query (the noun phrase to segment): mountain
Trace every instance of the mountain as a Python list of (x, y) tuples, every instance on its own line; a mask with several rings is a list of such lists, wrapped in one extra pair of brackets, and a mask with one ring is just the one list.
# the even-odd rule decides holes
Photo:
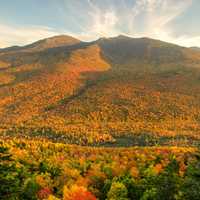
[(105, 55), (109, 60), (109, 61), (118, 65), (122, 64), (124, 69), (124, 65), (131, 65), (136, 62), (137, 63), (141, 63), (146, 62), (151, 64), (172, 63), (183, 62), (191, 60), (199, 60), (199, 53), (195, 53), (191, 51), (187, 48), (182, 47), (172, 44), (148, 38), (132, 38), (124, 36), (118, 36), (118, 37), (106, 39), (100, 39), (98, 42), (103, 50)]
[(75, 44), (80, 43), (80, 41), (79, 40), (74, 38), (70, 36), (60, 35), (61, 36), (56, 36), (49, 38), (37, 41), (37, 42), (31, 44), (24, 47), (23, 49), (28, 49), (32, 51), (39, 51), (51, 48), (66, 46), (74, 45)]
[(200, 48), (198, 47), (191, 47), (191, 49), (198, 51), (200, 51)]
[(58, 36), (42, 40), (23, 47), (0, 51), (0, 119), (2, 132), (9, 134), (25, 134), (31, 136), (43, 136), (71, 143), (86, 144), (96, 144), (108, 142), (132, 140), (137, 136), (156, 137), (161, 143), (166, 142), (171, 138), (178, 141), (186, 141), (198, 140), (200, 128), (200, 52), (190, 49), (161, 41), (148, 38), (131, 38), (122, 35), (114, 38), (104, 38), (91, 42), (83, 42), (69, 36)]
[(0, 49), (0, 52), (4, 52), (13, 51), (20, 49), (20, 46), (10, 46), (12, 47), (8, 47), (6, 48)]
[(20, 47), (21, 46), (16, 46), (10, 47), (3, 49), (0, 50), (0, 54), (1, 52), (3, 53), (12, 54), (20, 52), (37, 52), (42, 51), (53, 48), (59, 47), (70, 46), (80, 43), (81, 42), (77, 39), (70, 36), (60, 35), (58, 36), (56, 36), (40, 40), (28, 45)]

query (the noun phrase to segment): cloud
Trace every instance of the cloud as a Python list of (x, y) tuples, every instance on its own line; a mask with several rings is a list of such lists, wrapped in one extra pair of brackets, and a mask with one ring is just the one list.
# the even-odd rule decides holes
[(102, 36), (104, 36), (112, 34), (115, 32), (115, 27), (117, 20), (117, 18), (114, 12), (110, 11), (111, 12), (107, 11), (109, 12), (104, 13), (103, 17), (101, 14), (96, 15), (96, 13), (93, 17), (93, 15), (90, 16), (95, 18), (93, 18), (94, 21), (91, 27), (91, 32), (93, 32), (95, 34)]
[(99, 1), (87, 0), (89, 7), (88, 16), (90, 23), (87, 24), (82, 32), (78, 35), (81, 39), (85, 40), (89, 40), (96, 39), (100, 37), (111, 37), (116, 35), (123, 34), (134, 37), (149, 37), (154, 38), (187, 46), (194, 43), (199, 39), (197, 37), (189, 38), (184, 35), (180, 34), (175, 36), (173, 27), (170, 23), (185, 12), (192, 4), (193, 0), (137, 0), (130, 5), (126, 0), (117, 1), (121, 3), (115, 4), (111, 1), (109, 1), (113, 3), (109, 4), (104, 0), (100, 1), (107, 6), (99, 5)]
[(178, 31), (173, 26), (173, 20), (174, 20), (182, 14), (191, 6), (193, 1), (191, 0), (176, 0), (176, 2), (173, 0), (165, 0), (161, 1), (149, 0), (150, 4), (149, 5), (150, 9), (148, 13), (148, 28), (146, 32), (143, 34), (149, 35), (149, 37), (151, 37), (178, 44), (184, 46), (191, 46), (195, 45), (195, 43), (200, 45), (200, 37), (190, 35), (186, 35), (184, 30), (182, 31), (178, 30)]
[(0, 24), (0, 46), (1, 48), (15, 45), (23, 45), (31, 43), (40, 39), (42, 39), (56, 35), (60, 34), (60, 32), (56, 32), (56, 31), (48, 27), (38, 26), (19, 27), (10, 26), (5, 24)]
[(193, 47), (198, 46), (200, 47), (200, 36), (197, 36), (191, 37), (187, 35), (185, 35), (180, 37), (173, 39), (175, 40), (170, 40), (174, 43), (176, 43), (183, 46), (189, 47)]
[[(97, 39), (100, 37), (112, 37), (121, 34), (123, 34), (134, 37), (150, 37), (186, 46), (192, 46), (196, 44), (200, 44), (199, 36), (185, 35), (179, 29), (178, 33), (172, 23), (187, 10), (192, 4), (194, 0), (137, 0), (133, 1), (123, 0), (100, 0), (102, 1), (92, 0), (76, 1), (64, 0), (65, 4), (59, 7), (64, 18), (66, 18), (66, 25), (65, 29), (61, 31), (50, 28), (52, 27), (36, 26), (20, 27), (5, 25), (7, 24), (0, 24), (0, 47), (3, 47), (13, 45), (24, 45), (40, 39), (60, 34), (66, 34), (71, 35), (85, 41), (89, 41)], [(74, 30), (70, 29), (67, 25), (70, 21), (75, 28)]]
[[(90, 0), (88, 0), (88, 3), (90, 7), (90, 9), (88, 13), (88, 16), (90, 20), (90, 24), (89, 22), (84, 31), (88, 34), (86, 34), (84, 39), (88, 40), (95, 39), (101, 37), (111, 37), (119, 33), (119, 30), (117, 30), (116, 25), (117, 25), (119, 20), (117, 16), (116, 17), (116, 13), (115, 9), (111, 9), (103, 10)], [(81, 34), (84, 35), (84, 33)]]
[[(131, 35), (142, 36), (146, 36), (161, 39), (163, 40), (174, 41), (174, 39), (172, 35), (172, 32), (174, 32), (173, 27), (172, 27), (168, 24), (177, 18), (179, 16), (185, 11), (192, 5), (192, 0), (175, 0), (177, 1), (171, 0), (137, 0), (135, 4), (132, 9), (131, 15), (129, 14), (132, 18), (132, 22), (131, 26), (129, 23), (129, 33), (127, 33)], [(145, 26), (143, 30), (144, 31), (138, 31), (137, 28), (137, 24), (136, 22), (142, 17), (144, 22), (145, 20)]]

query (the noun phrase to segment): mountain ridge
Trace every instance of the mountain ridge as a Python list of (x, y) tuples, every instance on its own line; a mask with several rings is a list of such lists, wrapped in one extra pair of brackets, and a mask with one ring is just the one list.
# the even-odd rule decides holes
[(29, 45), (24, 46), (24, 48), (29, 48), (34, 49), (34, 47), (38, 48), (38, 47), (42, 49), (40, 50), (44, 50), (48, 48), (54, 48), (58, 47), (67, 46), (73, 45), (81, 42), (81, 41), (71, 36), (65, 35), (57, 35), (59, 36), (55, 36), (48, 38), (37, 41)]
[[(66, 35), (62, 34), (64, 35), (57, 35), (50, 37), (38, 40), (29, 44), (24, 45), (20, 46), (17, 45), (13, 46), (9, 46), (4, 48), (0, 48), (0, 50), (5, 50), (11, 48), (22, 48), (32, 46), (38, 43), (48, 41), (48, 40), (51, 41), (58, 39), (59, 40), (65, 39), (68, 40), (72, 40), (72, 45), (74, 41), (76, 43), (80, 42), (84, 42), (70, 35)], [(157, 42), (162, 42), (167, 44), (171, 44), (177, 46), (185, 48), (194, 48), (198, 49), (200, 47), (186, 47), (175, 44), (161, 40), (153, 38), (147, 37), (133, 37), (121, 34), (113, 37), (103, 37), (99, 38), (96, 40), (88, 42), (86, 43), (92, 43), (96, 42), (100, 40), (104, 40), (121, 39), (139, 40), (147, 40)]]
[(59, 35), (55, 36), (43, 39), (33, 42), (33, 43), (22, 46), (13, 46), (1, 49), (0, 48), (0, 53), (3, 52), (3, 53), (8, 52), (6, 53), (18, 51), (29, 52), (43, 51), (47, 49), (53, 48), (67, 46), (71, 46), (80, 43), (81, 41), (71, 36), (65, 35)]
[(0, 117), (1, 121), (0, 126), (5, 131), (12, 129), (21, 134), (29, 135), (44, 129), (50, 131), (50, 135), (57, 137), (63, 136), (67, 142), (72, 143), (89, 144), (114, 141), (117, 137), (133, 137), (141, 133), (153, 135), (159, 138), (177, 136), (198, 139), (200, 112), (199, 80), (200, 74), (200, 53), (191, 49), (152, 39), (144, 38), (137, 39), (123, 36), (108, 39), (103, 38), (92, 42), (82, 42), (76, 39), (69, 43), (67, 41), (68, 35), (64, 42), (52, 43), (54, 47), (40, 46), (40, 40), (38, 49), (33, 49), (38, 45), (37, 41), (23, 50), (0, 52)]

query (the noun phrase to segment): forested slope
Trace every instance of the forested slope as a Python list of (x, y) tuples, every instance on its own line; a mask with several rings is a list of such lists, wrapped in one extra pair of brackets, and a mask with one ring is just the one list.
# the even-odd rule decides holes
[(97, 145), (102, 143), (119, 142), (142, 145), (168, 144), (187, 145), (196, 142), (199, 138), (200, 127), (199, 123), (200, 117), (200, 53), (192, 49), (178, 46), (160, 41), (147, 38), (131, 38), (123, 36), (112, 38), (102, 38), (94, 42), (86, 43), (67, 36), (58, 36), (53, 38), (49, 38), (24, 47), (14, 47), (0, 51), (0, 117), (2, 132), (8, 135), (14, 134), (47, 137), (51, 139), (71, 143)]

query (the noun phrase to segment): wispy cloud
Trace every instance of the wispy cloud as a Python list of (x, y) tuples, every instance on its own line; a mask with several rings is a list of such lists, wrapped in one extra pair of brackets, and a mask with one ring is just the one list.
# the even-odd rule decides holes
[(131, 6), (127, 4), (127, 0), (122, 0), (120, 5), (112, 4), (108, 6), (106, 3), (107, 7), (99, 6), (98, 1), (88, 0), (89, 10), (88, 14), (90, 21), (85, 27), (83, 32), (79, 33), (79, 37), (84, 40), (89, 40), (101, 37), (110, 37), (121, 34), (124, 34), (135, 37), (150, 37), (167, 41), (187, 46), (191, 46), (196, 42), (194, 41), (199, 41), (197, 37), (190, 38), (190, 37), (183, 34), (175, 36), (173, 28), (170, 23), (186, 11), (192, 4), (193, 0), (139, 0), (133, 1)]
[(138, 2), (142, 2), (137, 10), (138, 15), (145, 15), (146, 24), (147, 26), (143, 33), (138, 33), (145, 35), (156, 38), (169, 41), (173, 41), (174, 43), (175, 38), (172, 37), (173, 28), (168, 24), (172, 21), (176, 19), (176, 17), (180, 16), (185, 10), (189, 8), (192, 3), (192, 0), (175, 0), (177, 1), (171, 0), (143, 0)]
[(21, 27), (5, 25), (6, 24), (0, 24), (0, 46), (1, 48), (9, 46), (18, 45), (22, 45), (30, 43), (44, 38), (49, 37), (60, 34), (60, 32), (56, 32), (56, 31), (48, 27), (36, 26)]
[(92, 40), (96, 39), (100, 37), (111, 37), (116, 35), (120, 32), (119, 31), (117, 28), (117, 24), (119, 23), (119, 19), (116, 14), (116, 10), (113, 8), (108, 8), (104, 10), (94, 3), (94, 1), (88, 0), (87, 0), (89, 8), (88, 13), (88, 22), (83, 29), (83, 32), (79, 33), (79, 37), (84, 40)]
[[(136, 0), (132, 1), (128, 0), (103, 0), (99, 1), (95, 0), (85, 0), (81, 1), (63, 0), (66, 3), (62, 7), (60, 3), (60, 13), (66, 20), (66, 27), (62, 27), (62, 31), (56, 30), (49, 27), (38, 26), (18, 27), (9, 26), (5, 24), (0, 24), (0, 47), (20, 44), (22, 45), (44, 38), (60, 34), (69, 34), (82, 40), (89, 41), (94, 40), (100, 37), (110, 37), (122, 34), (128, 35), (134, 37), (150, 37), (175, 43), (185, 46), (191, 46), (199, 44), (200, 46), (200, 38), (197, 36), (187, 35), (180, 31), (177, 35), (172, 23), (185, 12), (192, 4), (194, 0)], [(77, 29), (72, 30), (67, 25), (70, 21)], [(66, 9), (69, 12), (65, 12)]]

